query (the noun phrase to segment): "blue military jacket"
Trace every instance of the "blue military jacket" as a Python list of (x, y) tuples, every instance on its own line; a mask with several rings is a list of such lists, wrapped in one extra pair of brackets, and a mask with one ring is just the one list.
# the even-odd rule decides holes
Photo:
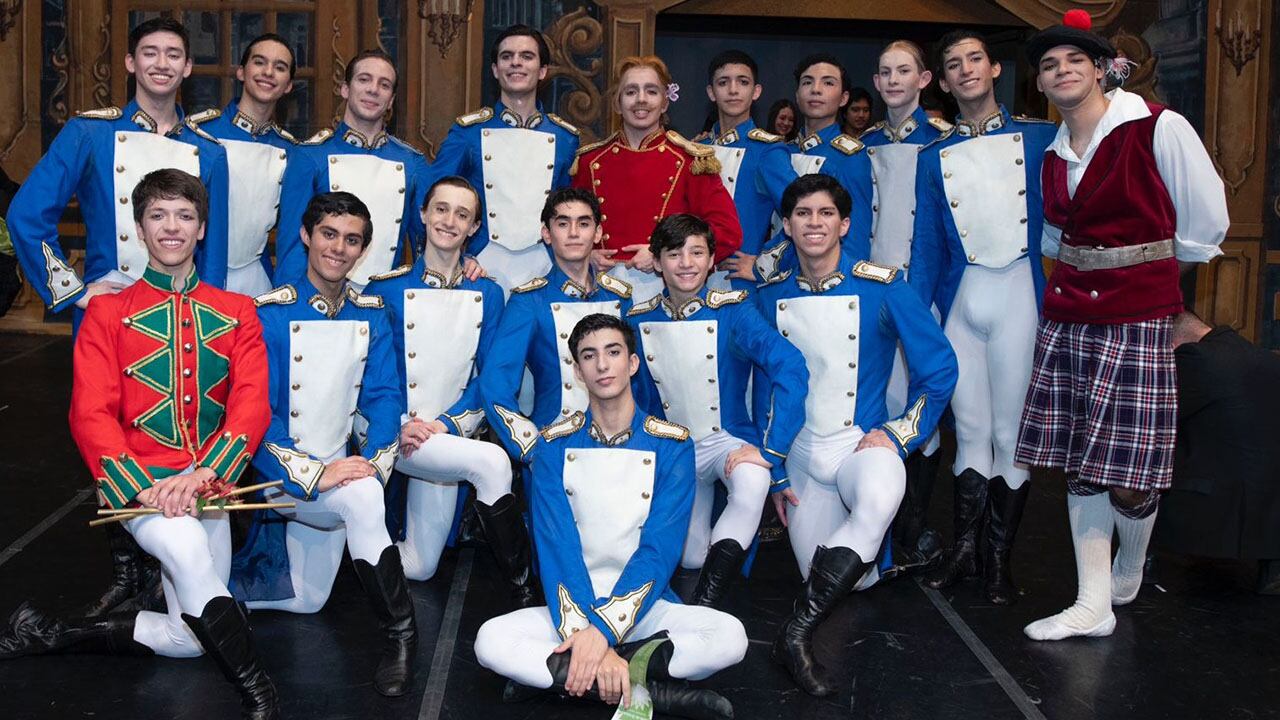
[[(788, 145), (794, 169), (800, 175), (818, 172), (835, 177), (851, 196), (852, 204), (850, 229), (842, 240), (843, 251), (852, 258), (867, 259), (870, 255), (870, 240), (873, 222), (873, 174), (870, 160), (861, 141), (841, 132), (837, 122)], [(785, 270), (793, 270), (798, 267), (796, 255), (789, 239), (780, 231), (770, 241), (767, 248), (757, 257), (756, 274), (766, 282)]]
[(890, 126), (886, 120), (869, 127), (860, 137), (872, 166), (874, 197), (872, 209), (871, 262), (901, 269), (905, 278), (908, 272), (915, 214), (916, 167), (920, 148), (935, 140), (952, 127), (950, 123), (930, 117), (919, 106), (898, 127)]
[[(904, 458), (931, 436), (950, 399), (958, 375), (954, 352), (931, 313), (898, 275), (898, 270), (842, 256), (836, 272), (815, 281), (789, 271), (761, 289), (757, 297), (765, 319), (803, 352), (809, 369), (804, 429), (816, 436), (828, 436), (856, 425), (866, 433), (879, 428), (891, 438)], [(901, 417), (889, 418), (884, 395), (899, 342), (904, 350), (910, 373), (907, 407)], [(774, 492), (785, 488), (786, 484), (774, 486)]]
[(306, 251), (299, 234), (305, 209), (313, 196), (326, 192), (343, 190), (355, 194), (369, 207), (373, 226), (373, 238), (367, 251), (348, 276), (361, 289), (372, 275), (387, 271), (399, 265), (406, 247), (417, 253), (416, 243), (425, 236), (420, 211), (433, 176), (423, 155), (410, 145), (384, 132), (370, 139), (341, 122), (335, 131), (323, 130), (291, 151), (283, 180), (282, 197), (277, 236), (277, 267), (274, 279), (277, 284), (292, 282), (305, 273)]
[(381, 298), (388, 312), (398, 371), (402, 419), (442, 420), (452, 434), (467, 437), (476, 432), (485, 417), (478, 380), (472, 378), (482, 370), (497, 336), (504, 305), (502, 289), (491, 279), (467, 280), (459, 266), (450, 278), (425, 268), (425, 257), (420, 257), (415, 263), (372, 278), (364, 294)]
[(532, 530), (541, 579), (551, 618), (561, 639), (592, 625), (613, 645), (624, 641), (659, 598), (679, 603), (669, 585), (682, 551), (692, 508), (695, 470), (694, 451), (687, 429), (636, 411), (629, 430), (607, 439), (588, 413), (575, 412), (541, 431), (533, 448), (529, 501)]
[(1003, 108), (979, 122), (958, 121), (954, 128), (920, 151), (916, 181), (916, 211), (911, 256), (910, 284), (927, 303), (935, 303), (946, 320), (965, 268), (972, 263), (998, 269), (1026, 257), (1030, 261), (1036, 293), (1033, 302), (1041, 303), (1045, 281), (1040, 248), (1043, 225), (1043, 204), (1041, 188), (1041, 167), (1044, 153), (1056, 134), (1056, 126), (1046, 121), (1010, 116)]
[(570, 170), (579, 146), (579, 130), (553, 113), (544, 113), (540, 102), (536, 114), (522, 119), (499, 102), (493, 108), (486, 107), (456, 118), (437, 154), (432, 167), (436, 177), (456, 175), (466, 178), (481, 194), (483, 209), (480, 229), (469, 242), (467, 253), (477, 255), (491, 241), (517, 251), (540, 242), (540, 213), (549, 192), (570, 185)]
[(359, 453), (375, 466), (380, 482), (387, 483), (396, 459), (400, 426), (400, 401), (392, 334), (381, 298), (360, 295), (348, 286), (336, 304), (322, 296), (304, 275), (296, 284), (283, 285), (257, 298), (270, 371), (271, 424), (252, 462), (264, 481), (284, 480), (283, 489), (292, 496), (309, 500), (319, 496), (318, 482), (327, 463), (348, 456), (359, 418), (363, 437)]
[[(513, 289), (480, 380), (488, 422), (511, 455), (522, 458), (535, 443), (538, 428), (587, 408), (586, 387), (575, 378), (573, 358), (569, 354), (568, 339), (576, 323), (588, 314), (603, 313), (623, 317), (631, 309), (631, 287), (626, 283), (603, 273), (596, 275), (592, 290), (582, 288), (568, 276), (555, 264), (550, 273)], [(529, 418), (521, 414), (517, 400), (526, 365), (534, 380), (534, 404)]]
[[(76, 303), (88, 284), (114, 272), (138, 280), (147, 266), (148, 252), (137, 232), (133, 215), (132, 190), (148, 172), (173, 167), (200, 178), (209, 193), (209, 212), (204, 239), (197, 246), (196, 265), (201, 280), (222, 289), (227, 275), (227, 204), (228, 180), (226, 155), (220, 143), (177, 110), (180, 122), (164, 137), (156, 133), (157, 122), (133, 101), (122, 109), (111, 107), (81, 113), (66, 124), (15, 196), (5, 219), (25, 277), (48, 308), (56, 312)], [(83, 278), (74, 273), (59, 243), (58, 222), (73, 194), (77, 197), (86, 227), (86, 255)]]
[(734, 200), (743, 233), (741, 252), (751, 255), (758, 255), (769, 236), (771, 219), (775, 212), (781, 212), (781, 197), (786, 188), (797, 176), (790, 159), (790, 153), (782, 137), (757, 128), (751, 118), (726, 132), (722, 132), (718, 123), (712, 127), (711, 136), (701, 142), (714, 146), (721, 168), (721, 178)]
[(219, 140), (227, 155), (229, 176), (235, 179), (228, 188), (228, 268), (241, 268), (255, 262), (262, 262), (269, 278), (272, 271), (270, 260), (263, 257), (270, 231), (276, 226), (280, 204), (283, 179), (289, 153), (297, 144), (297, 140), (273, 122), (259, 124), (238, 110), (238, 102), (232, 101), (223, 111), (207, 111), (193, 118), (203, 130)]
[[(676, 307), (666, 292), (632, 308), (627, 319), (636, 329), (637, 350), (643, 361), (635, 384), (640, 390), (640, 406), (689, 428), (695, 441), (722, 430), (758, 447), (771, 463), (775, 483), (786, 479), (784, 463), (793, 439), (804, 423), (805, 390), (809, 377), (803, 355), (762, 318), (747, 290), (725, 292), (704, 288), (697, 296)], [(766, 392), (768, 420), (759, 424), (766, 428), (762, 437), (746, 408), (746, 394), (753, 367), (761, 368), (771, 384)]]

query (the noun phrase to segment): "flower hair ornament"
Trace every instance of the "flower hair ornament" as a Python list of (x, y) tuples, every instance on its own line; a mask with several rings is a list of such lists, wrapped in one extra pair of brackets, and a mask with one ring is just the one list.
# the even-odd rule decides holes
[(1115, 81), (1119, 84), (1123, 84), (1129, 77), (1133, 69), (1139, 66), (1137, 63), (1125, 57), (1119, 56), (1112, 58), (1100, 58), (1099, 63), (1105, 75)]
[(680, 87), (678, 84), (673, 82), (668, 84), (666, 90), (666, 97), (670, 102), (674, 102), (678, 100)]

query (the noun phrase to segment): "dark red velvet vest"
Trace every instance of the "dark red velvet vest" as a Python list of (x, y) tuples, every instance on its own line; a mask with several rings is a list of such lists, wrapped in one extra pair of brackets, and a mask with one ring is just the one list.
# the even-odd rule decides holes
[[(1067, 163), (1053, 151), (1047, 152), (1042, 167), (1045, 221), (1062, 228), (1062, 245), (1110, 248), (1136, 245), (1173, 238), (1176, 230), (1176, 210), (1155, 163), (1153, 144), (1155, 125), (1164, 107), (1147, 103), (1153, 115), (1122, 124), (1111, 131), (1100, 144), (1072, 197), (1068, 194)], [(1170, 258), (1117, 269), (1081, 271), (1062, 262), (1056, 263), (1045, 289), (1044, 318), (1060, 322), (1112, 324), (1138, 322), (1180, 313), (1182, 302), (1177, 261)]]

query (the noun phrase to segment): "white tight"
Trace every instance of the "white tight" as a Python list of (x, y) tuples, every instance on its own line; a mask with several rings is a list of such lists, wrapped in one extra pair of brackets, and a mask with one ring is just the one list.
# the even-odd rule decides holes
[[(674, 648), (668, 670), (672, 677), (688, 680), (700, 680), (741, 661), (747, 649), (748, 641), (742, 622), (731, 615), (711, 608), (678, 604), (658, 599), (628, 636), (628, 641), (645, 639), (666, 630)], [(544, 689), (552, 685), (553, 680), (545, 661), (562, 641), (545, 606), (522, 609), (490, 619), (478, 631), (474, 646), (476, 657), (482, 666), (524, 685)]]
[(246, 602), (251, 609), (267, 609), (301, 613), (317, 613), (327, 601), (341, 562), (344, 541), (353, 559), (376, 564), (382, 553), (391, 543), (385, 523), (385, 510), (383, 487), (375, 477), (365, 477), (321, 493), (317, 499), (310, 501), (298, 500), (271, 493), (271, 500), (294, 500), (296, 508), (279, 511), (291, 520), (286, 527), (286, 544), (290, 565), (290, 574), (295, 597), (284, 600)]
[(1029, 470), (1013, 462), (1021, 415), (1031, 377), (1038, 313), (1029, 260), (1023, 258), (999, 270), (971, 264), (964, 271), (944, 331), (956, 354), (959, 374), (951, 405), (956, 421), (957, 452), (953, 469), (956, 475), (970, 468), (989, 478), (1002, 477), (1010, 488), (1017, 489), (1029, 478)]
[(231, 560), (230, 525), (224, 512), (207, 512), (199, 519), (189, 516), (167, 518), (162, 515), (147, 515), (125, 523), (126, 530), (132, 534), (141, 548), (160, 562), (162, 573), (162, 586), (167, 605), (167, 613), (144, 611), (137, 614), (133, 639), (150, 648), (158, 655), (170, 657), (195, 657), (203, 654), (203, 649), (182, 618), (182, 614), (199, 616), (208, 602), (216, 597), (230, 597), (227, 587)]
[[(710, 545), (727, 538), (735, 540), (744, 548), (749, 547), (758, 529), (763, 507), (771, 482), (770, 471), (762, 466), (748, 463), (739, 464), (731, 475), (726, 476), (724, 472), (725, 462), (729, 454), (746, 443), (720, 430), (698, 441), (695, 448), (697, 477), (692, 515), (681, 562), (684, 568), (697, 569), (702, 567)], [(711, 522), (716, 480), (723, 481), (728, 491), (727, 503), (713, 528)]]
[(818, 545), (851, 548), (866, 562), (873, 563), (905, 492), (905, 466), (895, 451), (877, 447), (854, 451), (864, 433), (855, 427), (824, 437), (814, 436), (804, 429), (797, 438), (787, 461), (787, 469), (792, 488), (799, 500), (799, 505), (786, 507), (790, 540), (801, 574), (807, 579), (811, 560)]
[(496, 444), (445, 434), (437, 434), (430, 438), (408, 458), (401, 457), (396, 464), (397, 469), (411, 477), (407, 490), (406, 540), (399, 544), (406, 577), (413, 580), (428, 580), (434, 575), (454, 518), (459, 482), (468, 482), (475, 488), (477, 501), (490, 506), (511, 492), (512, 480), (511, 465), (505, 452)]

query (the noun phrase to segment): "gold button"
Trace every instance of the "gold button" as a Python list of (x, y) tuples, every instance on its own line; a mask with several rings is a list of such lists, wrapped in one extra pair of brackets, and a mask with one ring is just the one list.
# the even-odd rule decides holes
[(300, 325), (295, 323), (292, 327), (292, 332), (296, 333), (300, 331)]
[(962, 238), (967, 237), (967, 230), (960, 230), (960, 235)]
[(184, 343), (183, 350), (184, 348), (184, 352), (190, 353), (192, 351), (193, 347), (191, 343)]
[(486, 189), (490, 190), (493, 189), (493, 184), (491, 183), (486, 183), (485, 185)]
[(940, 154), (941, 157), (944, 158), (948, 157), (949, 153), (950, 152), (946, 150), (942, 150)]
[(127, 242), (129, 238), (130, 237), (126, 234), (120, 234), (119, 238), (121, 242)]
[(666, 410), (670, 409), (670, 404), (664, 401), (663, 405), (663, 409)]
[(649, 492), (646, 491), (641, 493), (641, 497), (644, 499), (650, 499), (651, 495)]
[(949, 171), (944, 173), (944, 177), (945, 179), (949, 179), (952, 177), (952, 173)]
[(296, 410), (294, 410), (290, 412), (290, 417), (295, 418), (299, 417), (299, 412)]
[(847, 366), (851, 369), (856, 369), (857, 365), (856, 366), (856, 362), (849, 362)]
[(1013, 141), (1018, 142), (1020, 142), (1021, 138), (1021, 134), (1014, 134), (1012, 137)]
[(190, 395), (184, 395), (183, 398), (183, 402), (186, 404), (190, 404), (192, 401), (192, 396)]
[(121, 165), (116, 167), (116, 172), (118, 173), (122, 173), (126, 170), (125, 166)]
[(568, 357), (564, 357), (563, 360), (566, 365), (572, 365), (572, 359)]
[(717, 432), (720, 431), (720, 427), (718, 426), (713, 426), (712, 428), (713, 432)]
[(199, 149), (197, 148), (192, 151), (193, 156), (198, 156), (199, 154)]
[(482, 131), (483, 136), (489, 136), (491, 132), (491, 131), (487, 129)]
[(568, 338), (568, 334), (566, 333), (560, 333), (559, 337), (562, 339), (566, 339)]
[(295, 355), (293, 359), (294, 359), (295, 362), (301, 362), (303, 358), (303, 356), (299, 354), (300, 355)]
[(493, 156), (485, 154), (484, 159), (486, 161), (491, 161)]
[(652, 362), (654, 361), (654, 357), (651, 353), (646, 356), (647, 361)]
[(847, 391), (846, 394), (847, 397), (854, 397), (855, 395), (855, 391)]
[(279, 156), (280, 161), (281, 160), (285, 160), (287, 159), (287, 155), (285, 152), (281, 152)]
[(398, 190), (399, 195), (400, 194), (404, 194), (406, 190), (404, 187), (400, 187)]
[(406, 324), (406, 328), (407, 330), (411, 330), (415, 328), (415, 324), (411, 322), (410, 322)]
[(125, 205), (123, 204), (128, 204), (129, 200), (127, 197), (122, 197), (119, 198), (119, 200), (120, 204)]
[(789, 332), (786, 330), (782, 330), (781, 333), (783, 337), (789, 337)]
[(549, 164), (546, 166), (548, 170), (553, 170), (554, 168), (554, 164)]
[(403, 164), (398, 163), (397, 165), (396, 163), (395, 170), (398, 171), (402, 171), (404, 168)]
[(417, 412), (418, 411), (414, 410), (409, 412), (409, 416), (412, 417), (417, 417)]
[(600, 166), (598, 162), (593, 162), (591, 166), (592, 171), (593, 170), (599, 170)]
[(565, 383), (563, 387), (567, 390), (571, 390), (573, 386), (572, 383)]
[(573, 453), (569, 453), (566, 458), (570, 463), (576, 459), (576, 457)]
[(968, 255), (968, 260), (971, 262), (976, 262), (976, 255), (972, 254)]
[(788, 305), (784, 302), (780, 303), (778, 307), (780, 311), (784, 311)]
[(1097, 299), (1099, 294), (1096, 290), (1092, 290), (1091, 292), (1090, 290), (1090, 295), (1091, 299)]
[(118, 137), (118, 141), (122, 143), (126, 141), (126, 137), (124, 133), (120, 133), (117, 137)]
[(416, 358), (416, 352), (411, 351), (407, 353), (407, 357), (411, 359)]
[(714, 359), (714, 355), (712, 354), (707, 354), (706, 357), (708, 359)]
[(959, 201), (951, 201), (950, 206), (953, 208), (957, 208), (959, 203), (957, 202)]
[(334, 191), (338, 191), (340, 188), (339, 184), (335, 183), (331, 185), (331, 190)]
[(847, 336), (849, 340), (856, 340), (856, 334), (850, 334)]
[(1021, 158), (1016, 158), (1015, 160), (1015, 164), (1018, 165), (1023, 165), (1025, 161)]
[(715, 330), (713, 326), (708, 326), (706, 331), (710, 334), (714, 334)]
[(1028, 221), (1029, 220), (1025, 217), (1020, 219), (1020, 223), (1022, 224), (1026, 224)]
[(299, 390), (300, 388), (300, 384), (296, 383), (295, 383), (291, 385), (291, 389), (295, 391)]
[(546, 141), (550, 144), (554, 144), (555, 140), (554, 136), (549, 136)]
[(129, 265), (125, 264), (124, 264), (122, 265), (121, 266), (121, 271), (126, 272), (130, 271), (129, 270)]
[(414, 299), (415, 297), (415, 293), (411, 291), (407, 293), (406, 294), (406, 298), (410, 300)]
[(1059, 296), (1062, 292), (1062, 291), (1061, 287), (1055, 287), (1054, 290), (1055, 294), (1059, 294)]
[(184, 368), (183, 371), (183, 376), (186, 377), (191, 377), (192, 375), (192, 369), (190, 368)]
[(843, 424), (847, 427), (852, 426), (852, 420), (845, 420)]
[(337, 157), (335, 156), (330, 156), (329, 160), (330, 164), (336, 164), (337, 162)]
[(123, 374), (127, 377), (131, 377), (133, 374), (133, 370), (130, 368), (125, 368), (123, 372)]

